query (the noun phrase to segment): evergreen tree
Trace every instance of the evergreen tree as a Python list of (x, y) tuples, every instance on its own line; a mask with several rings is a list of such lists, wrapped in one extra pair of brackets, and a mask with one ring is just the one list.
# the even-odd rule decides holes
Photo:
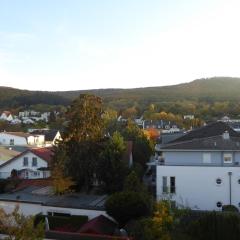
[(125, 145), (124, 140), (120, 133), (119, 132), (115, 132), (111, 138), (107, 141), (104, 149), (101, 153), (100, 155), (98, 167), (99, 180), (104, 184), (104, 189), (108, 192), (113, 192), (122, 190), (123, 186), (124, 180), (128, 172), (128, 164), (123, 159), (123, 154), (125, 150)]
[[(80, 95), (72, 104), (68, 110), (66, 116), (68, 121), (68, 125), (64, 134), (63, 135), (63, 141), (59, 148), (64, 147), (66, 152), (65, 165), (65, 170), (69, 177), (71, 176), (79, 188), (83, 187), (88, 191), (94, 182), (97, 169), (98, 157), (103, 147), (104, 131), (104, 127), (103, 123), (102, 118), (103, 111), (101, 98), (91, 95)], [(62, 157), (57, 155), (56, 158)]]

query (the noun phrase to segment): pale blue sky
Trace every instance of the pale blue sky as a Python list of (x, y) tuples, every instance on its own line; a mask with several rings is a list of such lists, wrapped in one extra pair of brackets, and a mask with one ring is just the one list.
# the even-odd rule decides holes
[(240, 69), (238, 57), (240, 53), (239, 44), (239, 18), (240, 5), (237, 0), (204, 0), (198, 1), (186, 0), (65, 0), (0, 0), (0, 85), (10, 86), (19, 88), (49, 90), (64, 90), (77, 89), (156, 86), (180, 83), (202, 77), (221, 76), (240, 76)]

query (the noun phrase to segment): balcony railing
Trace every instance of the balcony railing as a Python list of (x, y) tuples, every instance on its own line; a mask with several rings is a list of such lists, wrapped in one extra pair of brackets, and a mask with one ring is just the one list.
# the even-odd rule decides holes
[(162, 186), (162, 193), (165, 194), (175, 194), (176, 192), (176, 186), (170, 186), (172, 187), (166, 186)]

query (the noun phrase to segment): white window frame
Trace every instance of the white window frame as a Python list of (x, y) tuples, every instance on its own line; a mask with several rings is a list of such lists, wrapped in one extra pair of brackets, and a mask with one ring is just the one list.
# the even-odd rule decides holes
[(202, 158), (203, 165), (204, 164), (211, 164), (212, 163), (211, 154), (212, 153), (203, 153)]
[[(223, 160), (224, 164), (232, 164), (233, 162), (233, 154), (231, 153), (224, 153), (223, 156)], [(230, 160), (225, 160), (228, 159)]]
[[(29, 166), (29, 158), (27, 157), (23, 157), (23, 166), (25, 167)], [(25, 165), (25, 161), (26, 159), (26, 163)]]
[[(38, 166), (38, 162), (37, 157), (32, 157), (32, 167), (37, 167)], [(36, 163), (35, 161), (36, 164), (34, 164), (34, 160), (36, 160)]]

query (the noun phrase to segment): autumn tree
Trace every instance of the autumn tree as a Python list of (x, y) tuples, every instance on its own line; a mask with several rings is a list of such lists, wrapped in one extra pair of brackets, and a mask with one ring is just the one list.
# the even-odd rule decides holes
[(0, 230), (7, 235), (9, 236), (3, 239), (8, 240), (40, 240), (44, 239), (44, 224), (42, 223), (37, 224), (37, 226), (34, 226), (34, 217), (32, 216), (25, 216), (19, 212), (19, 208), (17, 205), (14, 210), (10, 213), (6, 213), (1, 207), (0, 212)]
[(156, 203), (155, 208), (155, 212), (154, 210), (153, 216), (145, 218), (140, 219), (134, 222), (131, 227), (129, 231), (130, 236), (134, 237), (134, 239), (143, 240), (171, 240), (171, 232), (173, 225), (174, 218), (170, 211), (170, 206), (169, 202), (165, 201), (161, 201)]
[(56, 146), (53, 149), (52, 163), (50, 167), (51, 168), (51, 172), (52, 184), (54, 194), (59, 195), (72, 191), (73, 188), (75, 184), (74, 182), (70, 176), (68, 176), (67, 172), (65, 169), (65, 165), (68, 160), (67, 161), (68, 158), (66, 150), (66, 146), (62, 141), (58, 141)]
[(132, 148), (133, 154), (133, 164), (139, 168), (141, 168), (141, 173), (146, 167), (146, 162), (148, 162), (151, 155), (152, 155), (154, 146), (153, 147), (153, 142), (147, 138), (142, 129), (139, 128), (134, 122), (130, 121), (128, 121), (123, 127), (123, 125), (118, 129), (121, 133), (124, 138), (125, 141), (132, 141), (133, 143), (133, 150)]
[(137, 109), (133, 106), (133, 107), (128, 108), (123, 111), (122, 114), (123, 118), (130, 119), (128, 118), (133, 119), (135, 116), (136, 118), (137, 113)]
[[(104, 130), (104, 125), (102, 117), (103, 111), (101, 98), (91, 95), (80, 95), (71, 105), (66, 114), (66, 117), (68, 121), (68, 125), (64, 134), (63, 135), (63, 141), (59, 148), (63, 147), (66, 152), (66, 157), (64, 163), (65, 168), (64, 169), (67, 175), (72, 177), (76, 184), (78, 188), (84, 187), (87, 191), (91, 187), (95, 179), (96, 172), (97, 168), (97, 163), (98, 157), (103, 148)], [(60, 158), (59, 154), (56, 154), (56, 158)]]

